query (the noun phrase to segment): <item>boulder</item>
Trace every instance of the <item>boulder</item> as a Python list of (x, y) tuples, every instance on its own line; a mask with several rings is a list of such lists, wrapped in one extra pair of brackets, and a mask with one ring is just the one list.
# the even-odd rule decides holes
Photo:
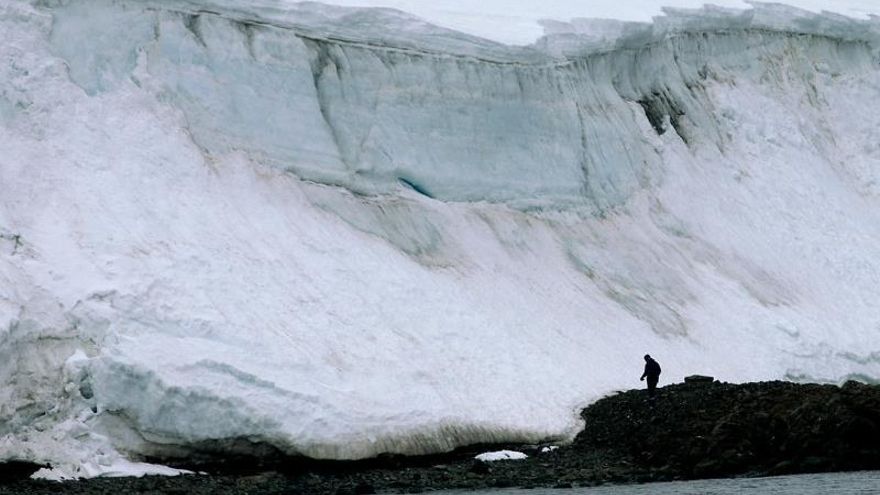
[(701, 375), (691, 375), (684, 378), (684, 382), (690, 384), (695, 384), (714, 383), (714, 377)]

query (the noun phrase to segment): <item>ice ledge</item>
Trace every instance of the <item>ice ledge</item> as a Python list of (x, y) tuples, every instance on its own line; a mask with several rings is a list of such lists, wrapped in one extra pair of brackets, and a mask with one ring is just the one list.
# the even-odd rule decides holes
[[(142, 0), (135, 3), (149, 9), (180, 12), (187, 14), (215, 14), (244, 25), (263, 25), (292, 30), (299, 37), (370, 46), (375, 48), (413, 50), (429, 54), (470, 57), (496, 63), (544, 64), (610, 50), (634, 48), (686, 33), (755, 30), (821, 36), (848, 41), (867, 42), (876, 51), (880, 45), (880, 16), (871, 15), (864, 20), (826, 11), (816, 13), (783, 4), (745, 0), (752, 8), (740, 9), (706, 5), (697, 9), (663, 7), (664, 15), (654, 17), (652, 22), (637, 22), (608, 19), (574, 18), (568, 21), (549, 19), (540, 20), (546, 34), (530, 46), (512, 46), (434, 25), (419, 17), (396, 9), (345, 7), (312, 2), (285, 3), (277, 0), (254, 0), (244, 4), (231, 0)], [(71, 0), (33, 0), (37, 5), (52, 7), (68, 5)], [(111, 0), (92, 0), (99, 4)]]
[(706, 32), (761, 31), (819, 36), (853, 42), (867, 42), (876, 52), (880, 39), (880, 17), (871, 15), (868, 19), (858, 19), (826, 11), (816, 13), (783, 4), (744, 0), (752, 7), (747, 9), (728, 8), (710, 5), (696, 9), (663, 7), (664, 15), (654, 17), (652, 22), (636, 22), (607, 19), (574, 18), (567, 22), (547, 19), (540, 21), (545, 30), (545, 36), (536, 41), (534, 48), (555, 57), (575, 57), (597, 52), (638, 47), (682, 34)]
[(298, 36), (339, 42), (471, 57), (488, 61), (514, 63), (547, 63), (558, 59), (584, 56), (591, 53), (642, 46), (685, 33), (754, 30), (821, 36), (848, 41), (868, 42), (875, 49), (880, 43), (880, 16), (871, 15), (864, 20), (826, 11), (816, 13), (783, 4), (748, 1), (752, 8), (742, 9), (706, 5), (696, 9), (663, 7), (664, 15), (654, 17), (652, 22), (634, 22), (605, 19), (574, 18), (568, 21), (546, 19), (541, 21), (546, 34), (530, 46), (512, 46), (434, 25), (418, 17), (396, 9), (345, 7), (312, 2), (285, 3), (275, 0), (254, 0), (245, 5), (231, 0), (145, 0), (137, 3), (150, 8), (196, 14), (213, 13), (245, 24), (266, 25), (295, 31)]
[(365, 8), (336, 6), (313, 2), (287, 3), (269, 0), (255, 0), (243, 5), (239, 2), (227, 0), (145, 0), (137, 3), (148, 8), (194, 14), (215, 14), (230, 20), (252, 25), (262, 25), (291, 30), (299, 37), (376, 47), (409, 50), (438, 54), (465, 56), (497, 62), (540, 62), (546, 60), (547, 56), (531, 47), (510, 46), (497, 42), (434, 25), (414, 15), (392, 8)]

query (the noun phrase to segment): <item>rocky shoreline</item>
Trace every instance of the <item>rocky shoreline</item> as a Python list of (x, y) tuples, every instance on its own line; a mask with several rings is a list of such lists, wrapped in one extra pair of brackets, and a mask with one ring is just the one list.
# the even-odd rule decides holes
[[(325, 462), (289, 458), (255, 461), (242, 459), (193, 467), (212, 474), (195, 476), (98, 479), (61, 483), (17, 479), (28, 470), (26, 464), (0, 470), (0, 493), (30, 494), (45, 493), (94, 494), (102, 493), (257, 494), (325, 493), (329, 494), (412, 493), (445, 489), (472, 489), (496, 487), (568, 487), (721, 477), (758, 476), (814, 472), (880, 469), (880, 386), (849, 382), (842, 386), (772, 382), (733, 384), (707, 381), (671, 385), (659, 389), (656, 399), (650, 401), (643, 390), (625, 391), (599, 400), (581, 412), (587, 425), (571, 444), (550, 450), (546, 445), (496, 445), (474, 446), (443, 455), (416, 457), (391, 456), (357, 462)], [(528, 459), (484, 462), (473, 459), (479, 452), (508, 449), (527, 453)]]

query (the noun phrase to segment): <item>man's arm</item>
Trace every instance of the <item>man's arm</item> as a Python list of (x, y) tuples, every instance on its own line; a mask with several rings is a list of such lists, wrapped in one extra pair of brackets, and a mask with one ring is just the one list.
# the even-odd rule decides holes
[(647, 375), (648, 371), (648, 367), (646, 363), (646, 365), (644, 371), (640, 378), (640, 381), (643, 381)]

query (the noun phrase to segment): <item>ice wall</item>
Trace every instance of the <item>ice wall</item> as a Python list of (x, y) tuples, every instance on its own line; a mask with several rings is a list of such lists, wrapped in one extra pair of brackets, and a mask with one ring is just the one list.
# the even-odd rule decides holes
[(475, 442), (564, 438), (575, 431), (577, 407), (613, 389), (636, 386), (642, 354), (649, 351), (663, 363), (665, 381), (700, 371), (729, 380), (781, 378), (828, 380), (879, 378), (880, 172), (877, 24), (759, 4), (753, 10), (672, 10), (651, 25), (578, 20), (548, 24), (548, 35), (530, 48), (509, 47), (438, 28), (399, 12), (271, 3), (86, 1), (30, 3), (14, 0), (0, 4), (0, 23), (9, 40), (0, 47), (0, 162), (0, 372), (1, 456), (52, 463), (48, 476), (87, 476), (158, 469), (130, 461), (200, 452), (284, 453), (350, 459), (386, 452), (427, 453)]

